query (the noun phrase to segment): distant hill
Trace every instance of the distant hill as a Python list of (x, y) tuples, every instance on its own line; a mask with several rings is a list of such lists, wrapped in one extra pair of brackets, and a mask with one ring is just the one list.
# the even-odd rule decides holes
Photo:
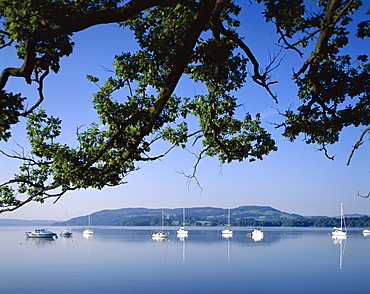
[[(129, 208), (123, 208), (114, 210), (104, 210), (91, 214), (91, 222), (93, 226), (154, 226), (161, 225), (161, 214), (163, 209), (165, 216), (165, 225), (171, 226), (181, 224), (182, 218), (182, 208), (168, 209)], [(275, 220), (287, 220), (303, 218), (303, 216), (280, 211), (268, 206), (242, 206), (231, 209), (231, 224), (243, 219), (247, 219), (260, 221)], [(228, 209), (223, 208), (205, 207), (198, 207), (194, 208), (186, 208), (186, 225), (207, 225), (214, 226), (227, 225)], [(73, 218), (67, 221), (69, 226), (86, 226), (88, 223), (88, 216), (80, 216), (82, 217)], [(65, 225), (65, 222), (59, 222), (54, 225)]]
[(55, 224), (56, 221), (54, 220), (29, 220), (11, 219), (0, 219), (0, 226), (49, 226)]

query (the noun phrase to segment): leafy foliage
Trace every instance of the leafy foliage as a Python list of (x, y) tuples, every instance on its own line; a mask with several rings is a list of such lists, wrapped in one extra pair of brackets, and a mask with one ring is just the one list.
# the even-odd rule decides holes
[[(22, 161), (20, 172), (8, 181), (0, 185), (0, 212), (14, 210), (31, 201), (43, 201), (54, 196), (57, 200), (67, 191), (92, 187), (97, 189), (122, 184), (126, 174), (136, 170), (139, 162), (156, 160), (164, 156), (174, 147), (187, 148), (195, 145), (198, 150), (194, 173), (188, 176), (194, 179), (198, 163), (204, 156), (217, 157), (221, 163), (262, 160), (269, 153), (277, 150), (276, 143), (262, 125), (260, 114), (252, 114), (245, 110), (241, 116), (238, 90), (246, 86), (248, 78), (262, 87), (277, 101), (270, 87), (276, 82), (271, 80), (270, 72), (275, 65), (271, 64), (263, 70), (238, 30), (242, 24), (238, 18), (241, 8), (248, 9), (243, 0), (153, 0), (131, 1), (109, 0), (2, 0), (0, 4), (1, 27), (0, 32), (0, 48), (14, 45), (23, 64), (20, 68), (5, 68), (0, 75), (0, 139), (6, 141), (11, 137), (11, 127), (19, 122), (21, 117), (27, 117), (26, 133), (30, 144), (30, 152), (25, 154), (3, 155)], [(283, 113), (285, 121), (278, 126), (284, 127), (284, 135), (293, 141), (304, 133), (306, 142), (320, 144), (325, 151), (325, 145), (337, 142), (343, 129), (349, 126), (369, 126), (369, 64), (366, 52), (353, 57), (342, 52), (354, 37), (360, 40), (369, 36), (369, 19), (359, 19), (355, 36), (350, 36), (350, 24), (355, 21), (353, 16), (364, 4), (359, 0), (319, 0), (315, 8), (313, 1), (295, 0), (257, 0), (265, 9), (263, 15), (266, 21), (274, 23), (279, 40), (285, 49), (296, 51), (302, 58), (306, 54), (304, 50), (313, 50), (294, 76), (301, 105), (296, 109), (288, 109)], [(61, 70), (60, 59), (73, 53), (73, 34), (103, 23), (114, 23), (131, 30), (138, 44), (138, 51), (117, 53), (111, 77), (101, 83), (99, 77), (87, 75), (88, 80), (100, 86), (92, 102), (100, 120), (77, 132), (77, 146), (71, 146), (58, 142), (62, 131), (60, 119), (47, 114), (40, 106), (44, 99), (43, 83), (50, 70), (57, 73)], [(24, 78), (27, 83), (37, 83), (39, 99), (32, 107), (25, 111), (28, 98), (5, 91), (9, 76)], [(207, 90), (204, 94), (185, 97), (176, 96), (175, 89), (182, 76), (205, 86)], [(159, 141), (164, 141), (171, 146), (161, 154), (154, 154), (152, 146)]]

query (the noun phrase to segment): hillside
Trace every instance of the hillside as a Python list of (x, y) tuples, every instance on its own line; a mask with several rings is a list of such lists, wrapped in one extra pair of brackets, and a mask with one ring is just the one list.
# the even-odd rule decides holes
[(54, 220), (29, 220), (11, 219), (0, 219), (0, 226), (47, 226), (55, 224), (56, 221)]
[[(163, 209), (165, 216), (165, 225), (169, 226), (174, 225), (179, 225), (182, 220), (182, 208), (168, 209), (129, 208), (124, 208), (113, 210), (104, 210), (91, 214), (91, 222), (93, 226), (156, 226), (161, 225), (161, 214)], [(272, 220), (290, 220), (304, 217), (300, 215), (287, 213), (268, 206), (243, 206), (231, 209), (231, 224), (245, 219), (261, 221)], [(228, 209), (209, 207), (198, 207), (194, 208), (186, 208), (186, 225), (208, 225), (215, 226), (227, 224)], [(85, 226), (88, 222), (87, 216), (82, 216), (68, 220), (68, 225), (73, 226)], [(63, 225), (66, 223), (62, 222), (55, 225)]]

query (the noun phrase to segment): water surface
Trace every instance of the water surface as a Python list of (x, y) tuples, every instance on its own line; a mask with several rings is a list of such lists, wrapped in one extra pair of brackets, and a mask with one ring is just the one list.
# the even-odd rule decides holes
[[(370, 258), (370, 237), (364, 237), (359, 229), (350, 229), (348, 238), (344, 240), (333, 240), (330, 234), (331, 229), (301, 228), (263, 228), (266, 237), (257, 243), (247, 236), (254, 228), (233, 228), (234, 236), (228, 240), (221, 236), (221, 228), (189, 228), (189, 237), (182, 240), (176, 237), (175, 227), (170, 232), (170, 239), (163, 241), (151, 241), (151, 234), (157, 227), (94, 227), (94, 236), (86, 237), (82, 235), (83, 227), (73, 227), (73, 238), (43, 239), (25, 239), (24, 232), (35, 229), (26, 227), (0, 227), (0, 248), (2, 255), (0, 266), (1, 293), (162, 293), (369, 293)], [(49, 227), (48, 229), (59, 234), (61, 227)]]

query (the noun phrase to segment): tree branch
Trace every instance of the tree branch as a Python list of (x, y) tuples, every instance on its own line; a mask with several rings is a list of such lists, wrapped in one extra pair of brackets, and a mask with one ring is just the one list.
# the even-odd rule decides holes
[(253, 71), (254, 73), (252, 77), (253, 81), (259, 85), (265, 88), (271, 97), (278, 103), (277, 96), (271, 92), (270, 85), (277, 83), (276, 81), (272, 82), (267, 82), (268, 79), (267, 72), (260, 74), (260, 66), (256, 58), (248, 46), (233, 32), (225, 29), (223, 25), (219, 19), (212, 19), (212, 24), (219, 32), (233, 41), (244, 51), (252, 63), (253, 67)]
[(367, 128), (361, 133), (360, 137), (353, 147), (351, 152), (347, 161), (347, 167), (350, 163), (352, 158), (355, 151), (356, 150), (363, 144), (363, 139), (366, 133), (369, 132), (370, 132), (370, 127)]

